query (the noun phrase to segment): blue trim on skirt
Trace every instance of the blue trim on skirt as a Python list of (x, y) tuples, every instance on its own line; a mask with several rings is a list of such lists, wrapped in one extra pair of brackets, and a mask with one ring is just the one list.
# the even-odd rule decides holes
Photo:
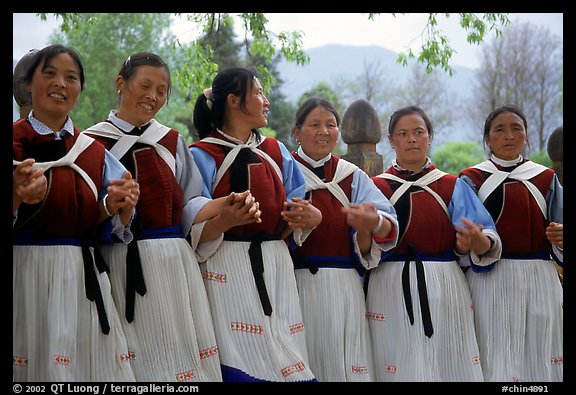
[[(236, 368), (220, 364), (224, 383), (225, 382), (272, 382), (270, 381), (256, 378)], [(317, 382), (317, 379), (313, 379), (311, 380), (305, 380), (300, 382)]]

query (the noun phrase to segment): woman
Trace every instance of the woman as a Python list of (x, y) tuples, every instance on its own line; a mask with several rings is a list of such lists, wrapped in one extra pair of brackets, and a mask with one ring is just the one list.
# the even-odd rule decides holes
[(197, 98), (194, 111), (194, 123), (202, 140), (193, 144), (191, 148), (207, 188), (214, 198), (225, 196), (231, 192), (249, 189), (260, 205), (262, 222), (232, 228), (225, 231), (220, 247), (202, 265), (219, 347), (224, 381), (303, 381), (315, 379), (308, 363), (302, 318), (292, 263), (285, 240), (292, 231), (296, 244), (301, 244), (312, 228), (321, 222), (321, 212), (304, 199), (304, 179), (293, 158), (283, 144), (272, 138), (263, 136), (257, 129), (266, 126), (269, 105), (257, 76), (252, 71), (241, 68), (224, 69), (214, 78), (212, 86)]
[(467, 276), (475, 308), (475, 320), (482, 365), (486, 381), (530, 381), (534, 382), (563, 381), (563, 297), (562, 288), (552, 258), (563, 265), (563, 188), (553, 170), (530, 161), (522, 155), (528, 142), (526, 117), (521, 109), (514, 105), (504, 105), (494, 110), (486, 119), (484, 129), (484, 141), (490, 150), (490, 159), (461, 172), (461, 178), (474, 189), (494, 219), (503, 245), (502, 257), (499, 261), (486, 267), (478, 267), (473, 264)]
[(485, 266), (499, 259), (501, 245), (491, 217), (469, 187), (459, 179), (435, 168), (427, 154), (434, 132), (427, 114), (420, 107), (409, 106), (396, 111), (391, 115), (388, 131), (389, 141), (396, 154), (391, 166), (382, 174), (373, 178), (376, 185), (392, 202), (396, 210), (400, 227), (399, 241), (391, 254), (384, 254), (378, 267), (370, 272), (367, 295), (367, 306), (375, 363), (376, 381), (483, 381), (475, 330), (471, 297), (465, 277), (457, 261), (460, 256), (469, 255), (476, 265)]
[[(59, 45), (50, 45), (37, 52), (23, 80), (32, 97), (32, 109), (29, 116), (13, 123), (13, 153), (15, 169), (13, 175), (13, 381), (66, 381), (135, 381), (128, 358), (126, 340), (112, 297), (106, 264), (94, 248), (94, 242), (100, 235), (109, 237), (110, 229), (122, 242), (129, 242), (132, 237), (129, 227), (139, 195), (138, 185), (124, 167), (99, 143), (79, 133), (68, 115), (84, 87), (84, 71), (80, 57), (73, 49)], [(100, 227), (109, 214), (111, 218), (107, 227)]]
[[(124, 314), (123, 324), (128, 340), (134, 372), (138, 381), (222, 381), (220, 365), (210, 310), (195, 251), (200, 254), (214, 242), (200, 244), (208, 240), (202, 236), (207, 220), (215, 216), (217, 211), (227, 216), (226, 221), (235, 221), (239, 215), (244, 217), (240, 223), (250, 223), (256, 220), (251, 209), (253, 198), (246, 193), (215, 202), (202, 196), (202, 179), (183, 137), (177, 131), (157, 122), (154, 117), (168, 100), (171, 84), (169, 68), (162, 58), (153, 53), (141, 52), (129, 56), (120, 69), (115, 80), (120, 102), (119, 109), (111, 111), (107, 120), (95, 125), (84, 132), (100, 141), (136, 175), (143, 193), (137, 208), (137, 216), (132, 226), (136, 239), (127, 246), (117, 243), (103, 247), (104, 254), (110, 262), (114, 298), (119, 308)], [(235, 199), (250, 199), (249, 205), (233, 204)]]
[(356, 166), (332, 154), (338, 140), (340, 117), (330, 102), (320, 98), (310, 98), (301, 105), (297, 112), (292, 134), (298, 143), (298, 151), (292, 153), (306, 178), (307, 199), (322, 212), (322, 223), (314, 229), (302, 246), (292, 251), (302, 311), (306, 328), (306, 338), (311, 368), (319, 381), (373, 381), (372, 364), (372, 353), (366, 316), (365, 296), (362, 287), (362, 279), (365, 269), (370, 269), (378, 264), (382, 252), (395, 246), (398, 236), (396, 214), (391, 204), (376, 187), (368, 175)]

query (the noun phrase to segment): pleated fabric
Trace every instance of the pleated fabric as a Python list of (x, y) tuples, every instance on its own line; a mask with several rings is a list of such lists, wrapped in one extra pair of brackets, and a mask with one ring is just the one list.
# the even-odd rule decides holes
[(372, 382), (372, 355), (364, 294), (360, 277), (355, 269), (319, 268), (315, 275), (308, 269), (299, 269), (295, 271), (306, 334), (306, 341), (311, 370), (320, 382)]
[(563, 381), (563, 292), (554, 263), (546, 260), (522, 260), (500, 259), (491, 272), (475, 273), (469, 270), (466, 275), (470, 288), (474, 305), (476, 326), (483, 370), (486, 381), (499, 381), (503, 382), (520, 381), (546, 382), (553, 381)]
[(310, 381), (315, 379), (309, 367), (304, 331), (304, 327), (292, 261), (285, 242), (281, 240), (266, 241), (261, 243), (264, 271), (263, 276), (272, 311), (270, 316), (265, 315), (255, 283), (249, 258), (250, 242), (224, 240), (218, 250), (206, 262), (201, 264), (215, 327), (223, 370), (226, 374), (223, 381)]
[(13, 380), (19, 382), (27, 381), (40, 382), (72, 382), (131, 381), (135, 380), (128, 358), (128, 349), (118, 314), (112, 299), (110, 281), (106, 272), (99, 274), (94, 264), (93, 269), (97, 276), (110, 328), (108, 336), (102, 332), (96, 306), (86, 296), (83, 256), (81, 247), (56, 245), (47, 246), (13, 245)]
[(195, 382), (222, 381), (217, 345), (207, 297), (198, 263), (191, 247), (184, 238), (163, 238), (157, 239), (138, 240), (138, 244), (146, 290), (144, 297), (136, 293), (134, 313), (134, 321), (129, 324), (125, 317), (126, 295), (126, 258), (127, 246), (120, 243), (102, 248), (106, 260), (110, 263), (112, 290), (126, 336), (134, 375), (138, 381), (155, 382)]
[(368, 286), (367, 311), (375, 365), (374, 374), (376, 381), (429, 382), (471, 382), (483, 381), (479, 352), (475, 333), (474, 318), (470, 293), (464, 274), (455, 261), (423, 261), (427, 292), (433, 328), (432, 337), (427, 337), (424, 332), (415, 263), (410, 261), (410, 290), (415, 322), (411, 324), (405, 306), (402, 282), (402, 272), (405, 262), (383, 262), (371, 272)]

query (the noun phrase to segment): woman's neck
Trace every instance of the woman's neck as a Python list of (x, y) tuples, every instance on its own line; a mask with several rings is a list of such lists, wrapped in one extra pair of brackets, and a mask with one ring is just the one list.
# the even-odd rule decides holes
[(68, 118), (68, 114), (61, 117), (56, 118), (52, 116), (49, 116), (43, 113), (36, 110), (31, 113), (37, 120), (41, 122), (49, 128), (55, 133), (59, 132), (64, 126)]
[(420, 172), (427, 162), (425, 158), (422, 162), (414, 163), (408, 163), (400, 161), (396, 159), (398, 166), (399, 166), (403, 169), (408, 170), (414, 173), (416, 173)]
[(247, 142), (252, 132), (250, 129), (236, 127), (233, 125), (224, 125), (221, 130), (221, 131), (227, 135), (232, 137), (245, 143)]

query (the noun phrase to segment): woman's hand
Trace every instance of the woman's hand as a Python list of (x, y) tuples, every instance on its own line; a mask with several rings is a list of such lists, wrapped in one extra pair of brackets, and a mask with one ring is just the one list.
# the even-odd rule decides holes
[(474, 222), (466, 218), (462, 218), (462, 221), (465, 226), (456, 225), (456, 251), (462, 255), (467, 253), (472, 250), (478, 255), (481, 256), (488, 252), (491, 246), (491, 242), (487, 235), (482, 232), (484, 226), (475, 224)]
[(32, 158), (28, 158), (17, 165), (13, 172), (13, 212), (14, 214), (22, 202), (31, 205), (39, 203), (44, 199), (47, 191), (47, 180), (44, 174), (44, 168), (38, 167), (34, 168), (33, 165), (36, 161)]
[(556, 223), (551, 221), (546, 228), (546, 236), (548, 240), (549, 240), (551, 244), (555, 245), (561, 249), (563, 249), (563, 224)]
[(359, 231), (371, 232), (378, 226), (380, 218), (374, 204), (359, 204), (351, 203), (350, 208), (343, 207), (341, 211), (347, 215), (347, 224)]
[(126, 171), (122, 179), (112, 180), (110, 185), (107, 190), (109, 192), (105, 198), (104, 206), (107, 210), (107, 214), (114, 215), (118, 212), (122, 223), (126, 225), (132, 217), (140, 196), (140, 191), (138, 182), (134, 179), (129, 171)]
[(320, 210), (312, 205), (308, 200), (297, 198), (293, 198), (291, 203), (290, 201), (284, 202), (285, 209), (281, 213), (282, 218), (287, 222), (290, 229), (295, 230), (296, 228), (311, 229), (319, 225), (322, 220), (322, 215)]

